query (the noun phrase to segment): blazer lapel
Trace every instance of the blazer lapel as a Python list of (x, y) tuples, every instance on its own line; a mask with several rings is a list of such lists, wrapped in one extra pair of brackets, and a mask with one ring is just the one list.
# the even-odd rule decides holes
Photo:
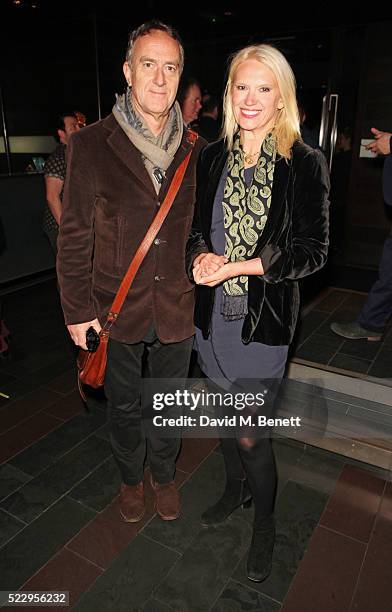
[(140, 153), (123, 131), (119, 124), (114, 120), (116, 124), (107, 139), (108, 144), (111, 148), (116, 156), (123, 162), (132, 174), (135, 180), (141, 184), (146, 190), (156, 197), (156, 193), (149, 175), (143, 163)]
[(184, 126), (184, 132), (183, 137), (181, 143), (174, 156), (173, 160), (167, 170), (166, 175), (162, 183), (161, 188), (159, 194), (159, 199), (162, 203), (164, 199), (170, 186), (175, 173), (177, 169), (191, 149), (194, 145), (189, 141), (187, 132), (189, 131)]
[(287, 162), (284, 157), (280, 157), (275, 166), (274, 173), (270, 208), (264, 230), (259, 238), (255, 252), (257, 252), (263, 248), (270, 239), (274, 232), (279, 231), (279, 220), (284, 206), (291, 168), (292, 161)]

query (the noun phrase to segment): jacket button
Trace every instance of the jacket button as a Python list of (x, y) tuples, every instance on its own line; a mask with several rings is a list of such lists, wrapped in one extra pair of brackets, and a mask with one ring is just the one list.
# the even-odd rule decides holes
[(161, 279), (162, 278), (158, 275), (157, 274), (154, 278), (155, 281), (160, 281)]
[(154, 244), (156, 245), (159, 245), (161, 242), (159, 238), (157, 238), (154, 240)]

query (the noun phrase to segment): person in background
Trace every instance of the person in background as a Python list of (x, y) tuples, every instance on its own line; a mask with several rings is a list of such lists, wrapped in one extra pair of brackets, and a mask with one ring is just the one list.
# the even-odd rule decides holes
[(199, 81), (192, 77), (190, 77), (183, 80), (180, 84), (177, 96), (177, 100), (180, 106), (184, 123), (186, 127), (192, 127), (192, 124), (196, 122), (198, 118), (199, 112), (202, 107), (202, 98), (201, 87)]
[(198, 119), (197, 132), (209, 142), (213, 142), (217, 140), (219, 136), (220, 126), (218, 122), (219, 110), (219, 103), (218, 98), (210, 94), (203, 95), (202, 104), (202, 108)]
[[(344, 338), (352, 340), (366, 339), (370, 341), (380, 341), (392, 312), (392, 231), (385, 241), (378, 271), (379, 277), (369, 292), (368, 297), (359, 315), (355, 321), (344, 323), (334, 322), (329, 326), (333, 332)], [(380, 131), (376, 127), (370, 130), (374, 136), (374, 140), (366, 146), (367, 149), (377, 154), (386, 156), (383, 171), (383, 192), (386, 203), (392, 206), (392, 133)]]
[(320, 149), (318, 141), (318, 137), (317, 132), (315, 129), (310, 128), (306, 122), (307, 117), (307, 113), (305, 108), (302, 103), (298, 103), (299, 114), (300, 120), (300, 130), (302, 139), (304, 143), (316, 149)]
[[(243, 391), (259, 389), (266, 399), (263, 414), (272, 412), (274, 394), (284, 373), (289, 345), (293, 337), (299, 308), (298, 280), (319, 270), (326, 262), (328, 247), (328, 206), (329, 174), (323, 154), (302, 143), (293, 72), (285, 57), (275, 47), (263, 44), (249, 46), (237, 52), (232, 58), (223, 103), (223, 139), (206, 147), (200, 155), (197, 172), (197, 199), (194, 220), (187, 248), (188, 273), (196, 283), (195, 326), (200, 366), (208, 378), (223, 388), (240, 385)], [(270, 574), (275, 536), (274, 507), (277, 480), (275, 462), (268, 428), (249, 435), (239, 427), (233, 436), (220, 438), (226, 473), (226, 485), (222, 497), (202, 514), (201, 521), (206, 526), (220, 524), (238, 507), (253, 498), (255, 505), (253, 533), (247, 564), (247, 575), (250, 580), (260, 582)]]
[(57, 125), (57, 134), (59, 143), (54, 152), (50, 155), (45, 164), (44, 169), (46, 200), (43, 222), (43, 230), (49, 241), (56, 258), (57, 255), (57, 240), (61, 216), (64, 185), (66, 174), (66, 149), (70, 136), (86, 125), (86, 117), (78, 111), (73, 112), (63, 112), (58, 116)]

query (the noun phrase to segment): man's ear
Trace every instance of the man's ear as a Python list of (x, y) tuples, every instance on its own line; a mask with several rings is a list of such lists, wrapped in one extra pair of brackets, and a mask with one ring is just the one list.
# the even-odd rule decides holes
[(64, 130), (58, 129), (57, 132), (59, 139), (62, 144), (66, 144), (67, 142), (67, 138), (66, 134)]
[(128, 85), (129, 86), (133, 85), (132, 84), (132, 78), (131, 69), (128, 62), (126, 60), (123, 65), (123, 72)]

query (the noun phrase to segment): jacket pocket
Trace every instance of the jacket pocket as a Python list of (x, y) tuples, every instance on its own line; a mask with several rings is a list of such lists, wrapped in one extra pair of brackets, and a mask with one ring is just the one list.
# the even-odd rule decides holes
[(123, 216), (117, 216), (116, 221), (117, 229), (116, 227), (117, 238), (115, 252), (115, 259), (114, 264), (117, 271), (120, 271), (125, 265), (129, 265), (130, 262), (126, 263), (124, 260), (124, 249), (125, 235), (127, 224), (127, 219)]
[(117, 278), (121, 275), (124, 265), (129, 265), (129, 262), (125, 261), (124, 253), (126, 241), (126, 233), (127, 221), (125, 217), (119, 216), (114, 216), (110, 218), (106, 218), (101, 212), (95, 223), (94, 265), (94, 274), (98, 276), (111, 276)]

